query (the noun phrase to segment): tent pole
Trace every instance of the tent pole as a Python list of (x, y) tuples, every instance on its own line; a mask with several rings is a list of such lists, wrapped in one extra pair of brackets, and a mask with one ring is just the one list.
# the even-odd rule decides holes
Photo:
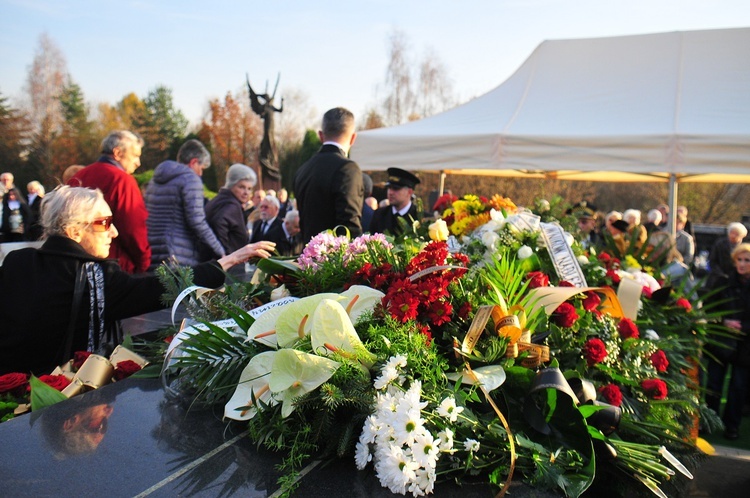
[(446, 176), (445, 170), (441, 170), (440, 173), (439, 182), (438, 193), (438, 197), (441, 197), (444, 193), (445, 181), (447, 174)]
[(669, 196), (668, 200), (669, 204), (668, 226), (667, 227), (670, 234), (674, 237), (676, 236), (676, 213), (678, 189), (678, 184), (676, 176), (674, 173), (670, 173), (669, 180)]

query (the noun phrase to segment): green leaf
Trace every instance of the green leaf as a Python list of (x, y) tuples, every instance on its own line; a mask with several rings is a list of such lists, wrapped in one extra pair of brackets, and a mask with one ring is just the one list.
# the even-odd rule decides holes
[(31, 388), (31, 401), (32, 411), (36, 411), (64, 400), (68, 399), (63, 393), (48, 385), (32, 374), (29, 381)]

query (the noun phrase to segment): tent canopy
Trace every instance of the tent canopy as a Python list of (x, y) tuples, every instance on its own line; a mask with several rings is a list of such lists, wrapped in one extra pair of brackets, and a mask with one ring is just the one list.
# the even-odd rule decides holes
[(351, 154), (364, 170), (383, 170), (392, 166), (421, 171), (594, 181), (750, 182), (750, 27), (601, 38), (544, 41), (507, 81), (488, 93), (447, 112), (403, 125), (360, 132)]

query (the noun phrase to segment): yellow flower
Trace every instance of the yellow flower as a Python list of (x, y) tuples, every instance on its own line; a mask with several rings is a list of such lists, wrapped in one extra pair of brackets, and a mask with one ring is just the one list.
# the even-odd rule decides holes
[(429, 234), (430, 239), (434, 241), (444, 241), (448, 239), (449, 231), (446, 222), (442, 219), (437, 219), (434, 223), (430, 224), (428, 228)]

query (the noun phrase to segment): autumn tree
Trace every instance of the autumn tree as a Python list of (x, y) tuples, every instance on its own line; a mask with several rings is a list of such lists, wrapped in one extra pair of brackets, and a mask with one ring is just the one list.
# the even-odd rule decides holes
[(142, 151), (141, 162), (146, 169), (153, 169), (160, 163), (169, 158), (170, 152), (177, 144), (181, 145), (187, 132), (188, 120), (180, 110), (175, 107), (173, 101), (172, 90), (164, 86), (158, 86), (143, 99), (143, 108), (130, 97), (123, 101), (124, 106), (129, 104), (135, 107), (122, 107), (123, 114), (131, 120), (131, 130), (140, 135), (144, 140), (144, 146)]
[(209, 121), (203, 123), (203, 127), (209, 132), (212, 149), (212, 163), (220, 185), (230, 164), (241, 163), (250, 166), (258, 173), (259, 169), (257, 154), (263, 132), (260, 118), (250, 110), (248, 97), (242, 93), (235, 97), (228, 91), (223, 101), (215, 99), (209, 103)]
[(12, 171), (17, 178), (19, 182), (27, 181), (34, 178), (26, 176), (22, 170), (23, 165), (25, 164), (24, 157), (26, 150), (25, 144), (27, 143), (30, 133), (29, 121), (24, 113), (10, 104), (7, 98), (0, 93), (0, 163), (3, 171)]
[(28, 113), (33, 134), (30, 142), (28, 162), (27, 166), (30, 176), (41, 178), (49, 178), (54, 176), (53, 155), (53, 142), (59, 134), (64, 120), (60, 96), (61, 98), (67, 77), (67, 67), (63, 54), (45, 32), (40, 37), (38, 47), (28, 73), (26, 86), (29, 102)]
[(388, 125), (395, 125), (429, 116), (452, 107), (456, 102), (452, 83), (445, 67), (433, 49), (428, 49), (422, 60), (418, 63), (410, 54), (410, 47), (406, 34), (399, 30), (395, 30), (389, 36), (389, 61), (386, 73), (384, 89), (385, 95), (382, 101), (382, 111), (383, 121)]
[(54, 181), (62, 177), (63, 171), (72, 164), (89, 164), (96, 159), (101, 138), (97, 133), (93, 121), (89, 119), (89, 108), (86, 103), (80, 86), (69, 79), (67, 83), (63, 88), (59, 98), (63, 119), (59, 132), (51, 146), (53, 157), (48, 174), (47, 182)]

